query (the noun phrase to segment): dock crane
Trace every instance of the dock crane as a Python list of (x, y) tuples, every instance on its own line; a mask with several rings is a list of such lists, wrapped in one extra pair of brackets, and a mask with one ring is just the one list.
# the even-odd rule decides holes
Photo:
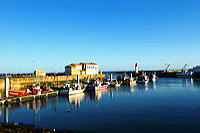
[(184, 72), (184, 70), (189, 64), (190, 63), (186, 64), (185, 64), (183, 68), (182, 67), (181, 71)]
[(167, 66), (165, 70), (166, 73), (168, 69), (170, 65), (171, 64), (167, 64)]

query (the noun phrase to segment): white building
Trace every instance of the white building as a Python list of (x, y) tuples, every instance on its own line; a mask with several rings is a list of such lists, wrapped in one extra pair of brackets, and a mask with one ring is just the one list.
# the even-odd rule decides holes
[(78, 63), (76, 64), (71, 64), (65, 67), (65, 74), (68, 75), (94, 75), (98, 74), (98, 65), (95, 63)]

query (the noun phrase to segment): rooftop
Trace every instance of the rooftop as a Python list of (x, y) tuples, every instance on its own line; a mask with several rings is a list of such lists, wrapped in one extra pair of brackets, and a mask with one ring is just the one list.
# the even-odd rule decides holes
[(69, 65), (65, 66), (68, 67), (72, 67), (82, 65), (98, 65), (96, 63), (90, 62), (84, 62), (86, 63), (82, 62), (80, 63), (73, 63)]

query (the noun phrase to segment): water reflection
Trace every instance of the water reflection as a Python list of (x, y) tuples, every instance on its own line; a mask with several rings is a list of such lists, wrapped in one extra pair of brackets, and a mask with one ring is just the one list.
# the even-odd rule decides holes
[(155, 82), (152, 82), (148, 83), (148, 86), (149, 90), (155, 90), (157, 87), (157, 83)]
[(196, 87), (200, 87), (200, 79), (193, 79), (193, 85)]
[(182, 78), (181, 81), (182, 79), (182, 83), (181, 83), (183, 87), (187, 88), (194, 87), (200, 87), (200, 79), (186, 78)]
[[(125, 124), (123, 126), (126, 130), (130, 127), (128, 124), (133, 121), (141, 123), (148, 117), (156, 120), (160, 118), (164, 118), (167, 110), (169, 110), (169, 114), (171, 119), (176, 120), (176, 112), (180, 112), (187, 110), (186, 114), (192, 114), (198, 116), (198, 114), (194, 114), (194, 110), (188, 110), (198, 105), (199, 96), (197, 87), (200, 88), (200, 80), (188, 79), (173, 79), (169, 78), (167, 79), (158, 79), (157, 82), (150, 82), (146, 84), (142, 83), (136, 85), (132, 87), (127, 86), (123, 86), (116, 88), (110, 88), (107, 90), (102, 90), (88, 93), (84, 93), (68, 96), (70, 97), (65, 96), (49, 98), (44, 98), (18, 104), (11, 104), (8, 106), (0, 106), (0, 118), (2, 122), (22, 122), (35, 124), (36, 126), (57, 127), (61, 129), (66, 126), (72, 129), (81, 129), (87, 128), (88, 125), (96, 124), (97, 126), (100, 122), (102, 125), (96, 128), (105, 126), (108, 130), (110, 124), (114, 123), (118, 120), (124, 121)], [(174, 90), (178, 91), (181, 93), (174, 93)], [(185, 88), (190, 88), (185, 92)], [(195, 89), (195, 91), (191, 91), (189, 89)], [(149, 125), (149, 120), (145, 122)], [(121, 127), (118, 124), (116, 127), (117, 128)], [(179, 117), (185, 117), (185, 113), (184, 115)], [(95, 128), (90, 129), (95, 131)], [(188, 94), (188, 90), (191, 92)], [(177, 114), (181, 116), (181, 113)], [(159, 113), (159, 118), (157, 117)], [(171, 90), (169, 89), (171, 86)], [(186, 101), (190, 100), (190, 102)], [(187, 116), (190, 118), (191, 116)], [(45, 121), (49, 121), (48, 123)], [(158, 92), (160, 93), (153, 93)]]
[(147, 90), (152, 89), (152, 90), (156, 88), (156, 83), (150, 83), (148, 84), (139, 84), (136, 86), (131, 87), (125, 86), (123, 86), (115, 88), (111, 88), (107, 90), (101, 90), (87, 93), (83, 93), (69, 96), (70, 97), (65, 96), (61, 97), (48, 98), (44, 98), (38, 99), (31, 101), (18, 104), (11, 104), (7, 106), (0, 106), (0, 113), (3, 122), (9, 122), (9, 118), (12, 117), (16, 117), (13, 115), (9, 115), (10, 111), (14, 112), (13, 111), (24, 108), (28, 111), (34, 112), (33, 113), (36, 125), (38, 123), (40, 123), (41, 119), (41, 112), (43, 109), (51, 112), (51, 114), (56, 115), (57, 113), (57, 109), (60, 103), (66, 103), (63, 105), (67, 106), (62, 111), (68, 114), (76, 114), (77, 109), (80, 109), (82, 101), (83, 102), (87, 102), (85, 101), (94, 102), (98, 104), (99, 102), (103, 97), (103, 95), (108, 95), (112, 98), (114, 98), (118, 96), (120, 94), (126, 93), (127, 94), (133, 93), (137, 90)]
[(79, 93), (81, 94), (70, 95), (68, 98), (69, 103), (78, 107), (79, 109), (81, 101), (84, 99), (85, 94), (83, 93)]
[(182, 83), (183, 87), (193, 87), (194, 85), (194, 83), (193, 78), (182, 78), (181, 81), (182, 79)]
[(28, 102), (17, 104), (12, 104), (8, 106), (0, 106), (0, 115), (2, 119), (2, 121), (7, 122), (9, 122), (9, 113), (10, 111), (14, 111), (20, 108), (26, 108), (26, 110), (34, 112), (33, 113), (35, 118), (35, 122), (39, 124), (41, 117), (41, 111), (43, 108), (46, 109), (52, 113), (50, 114), (57, 114), (57, 110), (60, 103), (65, 103), (64, 105), (66, 106), (63, 111), (68, 113), (69, 115), (69, 112), (74, 112), (74, 113), (81, 107), (81, 103), (89, 101), (90, 102), (92, 102), (99, 103), (103, 96), (104, 95), (110, 96), (110, 98), (115, 98), (121, 95), (128, 94), (132, 94), (137, 92), (135, 91), (141, 91), (156, 90), (158, 86), (159, 87), (164, 83), (168, 85), (172, 85), (176, 83), (176, 85), (180, 84), (185, 87), (190, 87), (195, 86), (200, 87), (200, 80), (197, 80), (184, 78), (182, 79), (178, 79), (174, 80), (170, 79), (165, 79), (165, 82), (162, 81), (162, 79), (157, 81), (158, 82), (150, 82), (146, 84), (144, 83), (137, 84), (136, 86), (131, 87), (127, 86), (123, 86), (115, 88), (111, 88), (107, 90), (103, 90), (86, 93), (84, 93), (68, 96), (70, 97), (64, 96), (65, 97), (48, 98), (44, 98), (35, 100)]
[(155, 82), (150, 82), (148, 83), (138, 83), (136, 87), (135, 86), (135, 90), (155, 90), (157, 86), (157, 83)]
[[(4, 105), (0, 106), (0, 108), (1, 122), (8, 123), (11, 121), (9, 120), (11, 117), (15, 117), (16, 116), (12, 115), (16, 110), (24, 108), (28, 111), (32, 111), (35, 117), (35, 123), (41, 122), (40, 121), (40, 112), (43, 108), (47, 108), (48, 104), (48, 98), (44, 98), (40, 99), (35, 99), (32, 101), (25, 102), (18, 104), (10, 104), (7, 106)], [(57, 103), (55, 103), (56, 99), (52, 99), (51, 101), (50, 99), (50, 104), (55, 108), (51, 111), (54, 112), (55, 112)]]
[(90, 101), (93, 102), (93, 101), (97, 102), (101, 99), (104, 94), (109, 94), (110, 92), (110, 90), (108, 89), (106, 90), (100, 90), (91, 92), (85, 93), (86, 97), (85, 95), (85, 99)]

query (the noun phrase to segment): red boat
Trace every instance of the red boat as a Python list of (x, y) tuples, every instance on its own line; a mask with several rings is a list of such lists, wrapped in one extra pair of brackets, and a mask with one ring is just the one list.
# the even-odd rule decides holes
[(99, 90), (103, 90), (108, 89), (108, 85), (106, 84), (102, 84), (104, 85), (100, 84), (97, 88), (94, 89)]
[(26, 96), (30, 95), (30, 92), (18, 91), (10, 90), (8, 94), (10, 95), (8, 96)]
[(86, 87), (86, 91), (92, 91), (103, 90), (107, 90), (108, 89), (108, 85), (106, 84), (101, 83), (97, 86), (94, 85), (94, 84), (90, 86), (87, 88)]

